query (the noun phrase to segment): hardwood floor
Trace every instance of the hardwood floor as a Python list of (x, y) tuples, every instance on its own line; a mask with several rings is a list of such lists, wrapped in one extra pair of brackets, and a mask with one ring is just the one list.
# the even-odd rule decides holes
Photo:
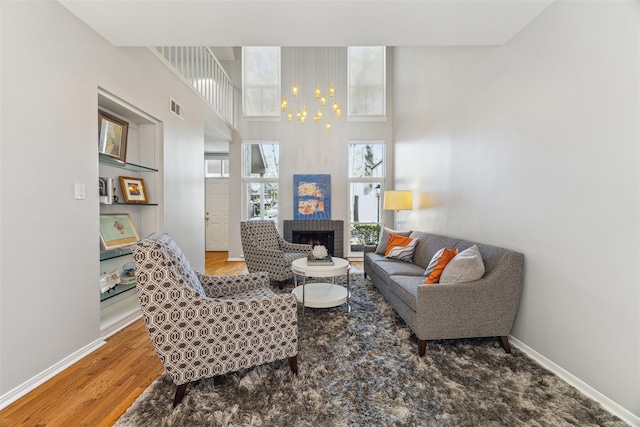
[[(106, 344), (23, 397), (0, 411), (0, 427), (24, 426), (112, 426), (117, 420), (147, 387), (162, 374), (164, 370), (149, 339), (144, 323), (141, 319), (107, 339)], [(247, 273), (245, 262), (227, 262), (227, 252), (207, 252), (205, 258), (205, 273), (215, 275), (230, 275)], [(362, 271), (362, 262), (352, 262), (352, 272)]]

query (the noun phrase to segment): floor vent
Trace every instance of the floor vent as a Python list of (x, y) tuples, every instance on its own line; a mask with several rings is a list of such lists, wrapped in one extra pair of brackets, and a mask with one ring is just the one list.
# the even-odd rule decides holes
[(174, 99), (170, 98), (170, 111), (182, 119), (184, 119), (184, 107), (176, 102)]

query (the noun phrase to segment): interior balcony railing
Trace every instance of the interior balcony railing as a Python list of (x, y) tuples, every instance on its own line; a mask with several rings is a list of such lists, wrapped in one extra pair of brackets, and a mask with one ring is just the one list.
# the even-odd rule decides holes
[(233, 100), (234, 96), (233, 83), (212, 52), (208, 47), (155, 47), (155, 51), (181, 76), (209, 103), (222, 119), (234, 127), (234, 119)]

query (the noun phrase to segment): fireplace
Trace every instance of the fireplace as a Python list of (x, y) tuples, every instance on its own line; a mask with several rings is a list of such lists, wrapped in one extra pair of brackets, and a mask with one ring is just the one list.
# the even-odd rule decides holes
[(302, 243), (309, 244), (310, 240), (322, 242), (317, 244), (323, 244), (332, 256), (340, 257), (344, 257), (344, 221), (330, 220), (283, 220), (284, 230), (283, 234), (284, 240), (294, 243)]
[(333, 229), (332, 231), (292, 231), (292, 238), (291, 242), (295, 243), (299, 243), (308, 244), (313, 246), (320, 245), (324, 246), (328, 250), (329, 255), (336, 256), (334, 252), (334, 233)]

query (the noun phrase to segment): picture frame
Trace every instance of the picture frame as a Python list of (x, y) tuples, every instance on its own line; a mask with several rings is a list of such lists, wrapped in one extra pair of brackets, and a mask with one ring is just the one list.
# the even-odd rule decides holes
[(148, 199), (146, 191), (146, 187), (143, 178), (119, 176), (121, 188), (125, 203), (139, 203), (144, 204), (148, 203)]
[(140, 240), (138, 233), (134, 225), (131, 215), (127, 213), (120, 213), (116, 214), (100, 214), (99, 223), (100, 237), (101, 243), (104, 249), (108, 250), (130, 246), (134, 244)]
[(98, 111), (98, 127), (99, 133), (98, 150), (100, 155), (111, 157), (123, 162), (126, 162), (126, 151), (128, 131), (128, 123), (109, 114), (102, 111)]

